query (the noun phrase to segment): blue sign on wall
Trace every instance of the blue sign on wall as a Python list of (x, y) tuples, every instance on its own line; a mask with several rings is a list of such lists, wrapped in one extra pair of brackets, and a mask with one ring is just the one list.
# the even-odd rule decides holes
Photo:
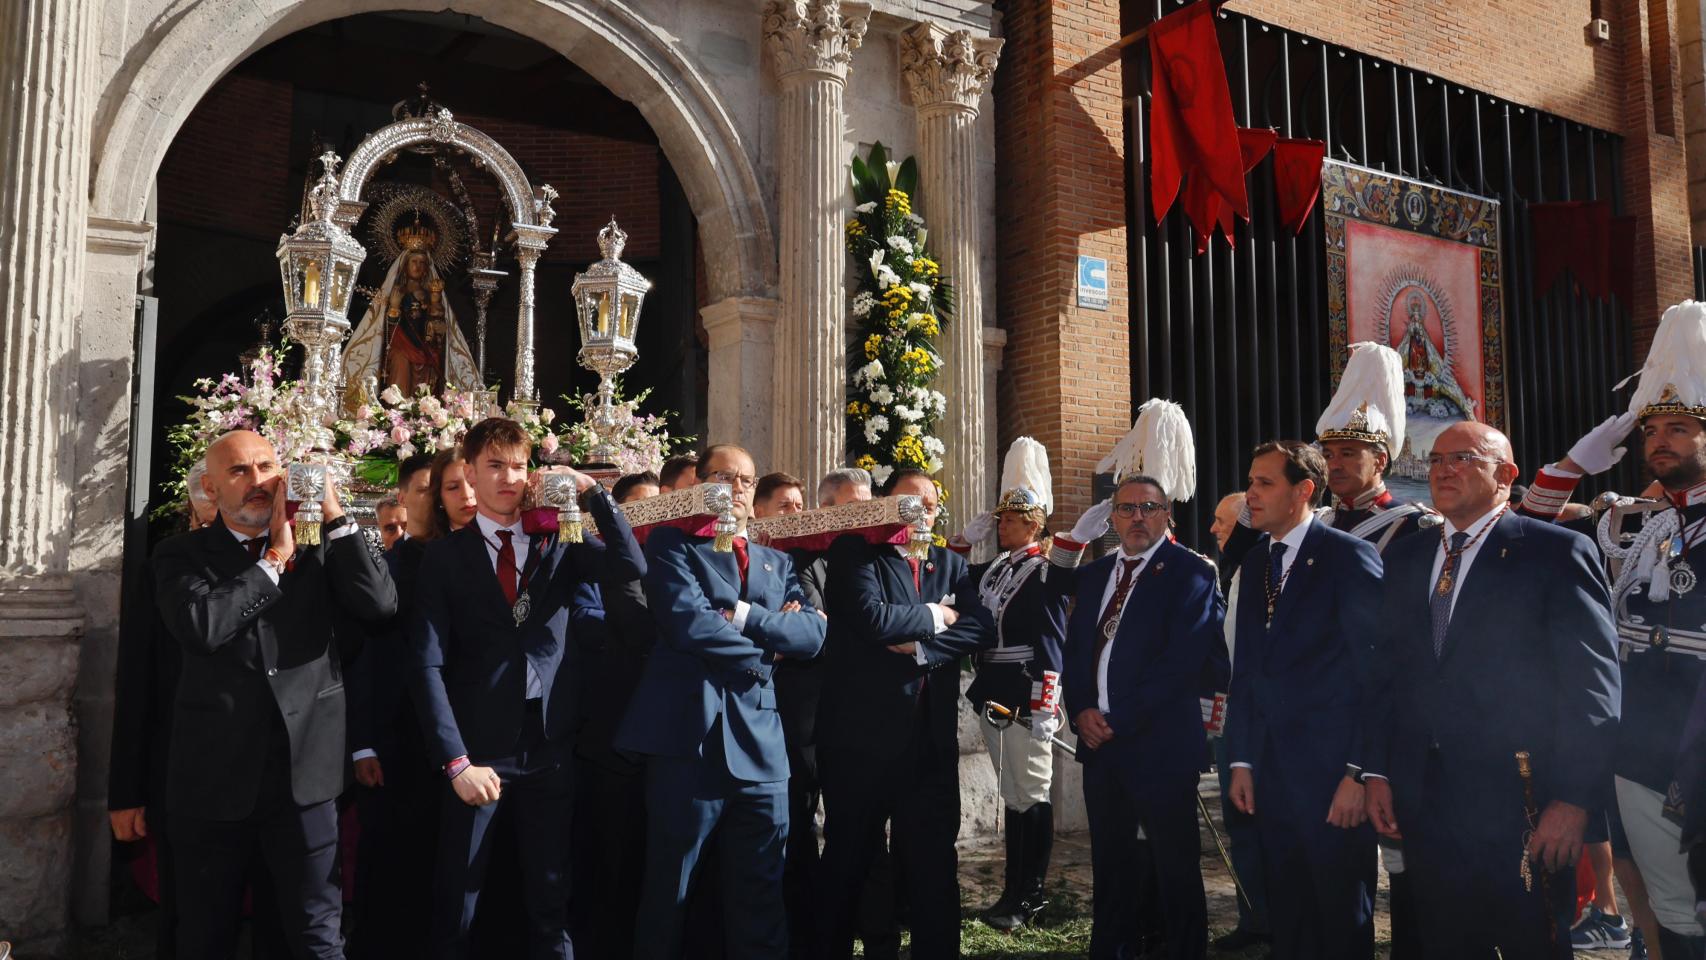
[(1109, 305), (1108, 282), (1108, 261), (1103, 258), (1080, 255), (1078, 259), (1077, 304), (1080, 308), (1107, 310)]

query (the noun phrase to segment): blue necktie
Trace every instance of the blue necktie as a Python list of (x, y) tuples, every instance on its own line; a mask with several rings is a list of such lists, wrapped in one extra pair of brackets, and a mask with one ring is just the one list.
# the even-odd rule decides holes
[(1469, 534), (1461, 531), (1451, 535), (1450, 546), (1430, 598), (1433, 649), (1437, 659), (1441, 656), (1452, 612), (1453, 599), (1458, 586), (1457, 571), (1461, 564), (1461, 555)]

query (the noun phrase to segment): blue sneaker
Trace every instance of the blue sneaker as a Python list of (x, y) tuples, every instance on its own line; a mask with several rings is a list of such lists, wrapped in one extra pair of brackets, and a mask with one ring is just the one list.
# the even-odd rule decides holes
[(1596, 906), (1590, 904), (1585, 914), (1571, 930), (1571, 944), (1573, 949), (1586, 951), (1628, 948), (1631, 944), (1631, 926), (1625, 918), (1604, 913)]
[(1640, 930), (1636, 928), (1631, 931), (1631, 939), (1629, 960), (1648, 960), (1649, 955), (1644, 942), (1644, 938)]

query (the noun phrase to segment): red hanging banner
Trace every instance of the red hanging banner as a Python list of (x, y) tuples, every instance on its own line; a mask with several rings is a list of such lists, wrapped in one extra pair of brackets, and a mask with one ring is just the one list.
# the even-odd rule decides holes
[(1249, 218), (1249, 206), (1229, 88), (1215, 28), (1216, 0), (1199, 0), (1187, 7), (1151, 24), (1148, 32), (1152, 69), (1151, 134), (1151, 176), (1152, 204), (1157, 223), (1163, 219), (1179, 195), (1180, 183), (1186, 174), (1203, 179), (1203, 190), (1220, 195), (1237, 215)]
[(1299, 233), (1312, 212), (1321, 190), (1321, 172), (1326, 150), (1324, 141), (1281, 138), (1274, 145), (1274, 174), (1279, 213), (1282, 225), (1294, 234)]
[[(1183, 205), (1196, 237), (1196, 252), (1199, 256), (1208, 249), (1215, 227), (1219, 226), (1229, 245), (1235, 247), (1235, 213), (1221, 195), (1212, 191), (1206, 177), (1193, 173), (1186, 182)], [(1273, 148), (1277, 137), (1276, 132), (1270, 129), (1237, 128), (1240, 145), (1243, 175), (1248, 175)]]

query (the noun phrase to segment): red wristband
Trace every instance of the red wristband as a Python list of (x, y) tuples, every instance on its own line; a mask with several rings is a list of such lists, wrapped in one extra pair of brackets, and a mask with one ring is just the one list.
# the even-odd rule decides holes
[(444, 766), (444, 770), (447, 778), (454, 779), (471, 765), (471, 763), (466, 754), (451, 761)]

